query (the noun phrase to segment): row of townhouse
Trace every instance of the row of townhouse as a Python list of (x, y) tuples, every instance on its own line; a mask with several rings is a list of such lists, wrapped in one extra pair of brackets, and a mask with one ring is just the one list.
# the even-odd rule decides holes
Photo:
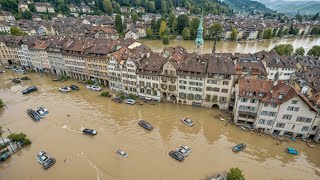
[(319, 125), (320, 119), (317, 114), (317, 111), (312, 103), (302, 94), (293, 87), (287, 83), (282, 81), (277, 81), (246, 78), (240, 78), (238, 82), (235, 86), (236, 97), (235, 104), (233, 111), (234, 117), (234, 122), (239, 125), (250, 125), (257, 129), (271, 134), (282, 135), (287, 135), (297, 137), (304, 137), (314, 136), (319, 133)]

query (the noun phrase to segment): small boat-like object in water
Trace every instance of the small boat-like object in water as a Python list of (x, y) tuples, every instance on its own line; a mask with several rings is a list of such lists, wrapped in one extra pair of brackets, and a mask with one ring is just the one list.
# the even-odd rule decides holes
[(13, 81), (11, 82), (17, 83), (21, 83), (21, 80), (19, 78), (15, 78), (11, 80)]
[(24, 76), (19, 79), (21, 80), (30, 80), (30, 78), (26, 76)]
[(241, 129), (245, 131), (247, 131), (247, 128), (243, 127), (245, 126), (240, 126), (240, 130)]
[(241, 143), (239, 144), (238, 144), (232, 148), (233, 153), (234, 152), (238, 152), (246, 148), (246, 144), (242, 143)]
[(30, 117), (35, 121), (37, 122), (41, 120), (41, 118), (39, 114), (35, 111), (31, 109), (28, 109), (27, 112)]
[(221, 117), (219, 119), (222, 121), (226, 120), (225, 119)]
[(287, 153), (295, 155), (298, 155), (298, 151), (293, 148), (290, 148), (290, 147), (286, 149)]

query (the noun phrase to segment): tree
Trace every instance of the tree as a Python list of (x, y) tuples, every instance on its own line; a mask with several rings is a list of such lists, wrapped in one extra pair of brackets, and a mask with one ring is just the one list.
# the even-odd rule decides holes
[(104, 10), (108, 15), (112, 15), (113, 13), (113, 9), (112, 4), (110, 0), (103, 0)]
[(190, 39), (192, 39), (192, 40), (196, 39), (197, 34), (197, 30), (199, 26), (200, 22), (200, 19), (196, 17), (194, 18), (192, 18), (189, 25), (190, 33)]
[(161, 11), (163, 14), (167, 13), (167, 6), (166, 1), (162, 0), (161, 3)]
[(155, 17), (154, 19), (152, 19), (151, 24), (151, 28), (155, 34), (156, 31), (157, 33), (158, 28), (157, 30), (157, 25)]
[(27, 10), (22, 13), (22, 17), (23, 19), (27, 19), (31, 20), (32, 19), (32, 15), (30, 11)]
[(167, 27), (166, 26), (166, 21), (161, 21), (161, 23), (159, 29), (159, 35), (161, 39), (165, 34), (166, 30)]
[(23, 145), (27, 145), (31, 144), (31, 141), (27, 138), (26, 134), (22, 133), (17, 134), (15, 133), (11, 134), (7, 137), (13, 142), (19, 142), (23, 144)]
[(208, 30), (209, 36), (211, 38), (217, 38), (217, 40), (220, 40), (223, 29), (223, 27), (221, 23), (217, 22), (216, 22), (210, 26)]
[(263, 34), (263, 30), (260, 29), (258, 30), (257, 39), (261, 39)]
[(137, 22), (138, 18), (138, 14), (137, 13), (133, 13), (132, 15), (131, 13), (131, 18), (134, 23)]
[(11, 35), (16, 36), (22, 36), (27, 34), (20, 29), (20, 28), (14, 26), (10, 28), (10, 31)]
[(238, 168), (231, 168), (227, 174), (227, 180), (245, 180), (245, 178), (243, 174), (242, 175), (242, 170), (241, 170)]
[(35, 5), (32, 3), (31, 2), (28, 6), (29, 10), (32, 12), (36, 12)]
[(308, 52), (307, 55), (314, 56), (320, 56), (320, 46), (318, 45), (313, 46)]
[(151, 12), (155, 12), (156, 8), (155, 7), (155, 2), (151, 1), (149, 1), (147, 8), (148, 11)]
[(153, 34), (153, 32), (151, 28), (149, 26), (146, 30), (146, 34), (147, 38), (151, 38)]
[(168, 22), (168, 27), (172, 28), (172, 26), (176, 18), (174, 13), (172, 11), (169, 15)]
[(184, 15), (179, 15), (177, 19), (177, 32), (180, 33), (181, 33), (184, 28), (189, 26), (189, 20), (187, 15), (183, 14)]
[(295, 56), (303, 56), (305, 53), (305, 51), (303, 47), (300, 47), (296, 49), (294, 53)]
[[(5, 105), (2, 99), (0, 99), (0, 108), (4, 106), (5, 106)], [(1, 132), (1, 128), (0, 130)], [(0, 127), (1, 127), (1, 126), (0, 125)]]
[(238, 31), (235, 27), (234, 29), (233, 27), (232, 32), (230, 36), (232, 41), (236, 41), (238, 38)]
[(12, 13), (17, 13), (18, 11), (18, 6), (17, 2), (19, 1), (13, 0), (0, 0), (1, 10), (2, 11), (8, 11)]
[(170, 40), (168, 35), (164, 35), (166, 36), (163, 36), (163, 41), (162, 41), (165, 46), (168, 45)]
[(283, 28), (280, 28), (278, 31), (277, 36), (279, 37), (283, 37), (283, 32), (284, 34)]
[(311, 19), (311, 20), (316, 21), (318, 18), (319, 20), (319, 12), (315, 14)]
[(119, 32), (117, 33), (122, 33), (123, 32), (123, 28), (122, 19), (120, 14), (117, 14), (115, 18), (115, 24), (116, 30)]
[(263, 39), (271, 39), (272, 37), (272, 29), (271, 28), (267, 28), (264, 32), (263, 35)]
[(285, 55), (289, 56), (292, 55), (292, 54), (294, 50), (293, 51), (293, 46), (290, 44), (278, 44), (280, 45), (276, 45), (273, 49), (274, 50), (280, 55)]
[(274, 28), (272, 33), (272, 37), (276, 37), (278, 30), (278, 28)]
[(187, 27), (185, 27), (182, 32), (182, 36), (184, 40), (186, 40), (190, 39), (190, 29)]

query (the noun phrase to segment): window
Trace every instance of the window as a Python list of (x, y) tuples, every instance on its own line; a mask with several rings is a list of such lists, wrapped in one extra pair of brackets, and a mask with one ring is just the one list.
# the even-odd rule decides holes
[(221, 95), (220, 100), (222, 102), (226, 102), (227, 98), (226, 97), (222, 97)]
[(273, 103), (271, 103), (271, 107), (276, 108), (277, 106), (277, 104)]
[(224, 93), (228, 93), (228, 89), (221, 89), (221, 92)]
[(306, 123), (311, 123), (312, 119), (310, 118), (306, 118)]
[(276, 112), (270, 112), (269, 111), (268, 116), (275, 117), (276, 116)]
[(268, 107), (268, 103), (264, 103), (264, 107)]
[(273, 122), (272, 120), (268, 120), (266, 125), (270, 126), (274, 123)]
[(194, 95), (192, 94), (188, 94), (188, 99), (193, 100), (194, 99)]
[(268, 115), (268, 111), (262, 111), (261, 114), (263, 116), (267, 116)]
[(202, 96), (198, 94), (196, 94), (195, 97), (196, 100), (201, 100), (202, 98)]
[(179, 88), (180, 89), (184, 89), (185, 91), (186, 87), (187, 86), (184, 86), (180, 85)]
[(256, 99), (252, 99), (251, 98), (250, 103), (255, 103), (256, 101)]
[(292, 100), (292, 104), (298, 104), (298, 100)]
[(278, 123), (277, 122), (276, 127), (280, 128), (284, 128), (285, 124), (286, 123)]
[(261, 124), (265, 124), (266, 120), (263, 119), (259, 119), (259, 122), (257, 123)]
[(303, 126), (301, 130), (302, 131), (308, 131), (309, 129), (309, 127), (307, 126)]
[(241, 98), (241, 100), (239, 101), (243, 102), (247, 102), (249, 100), (246, 98)]
[(223, 85), (229, 85), (229, 82), (227, 81), (223, 81)]
[(317, 128), (317, 126), (313, 126), (312, 129), (314, 132)]
[(295, 111), (299, 111), (299, 107), (295, 107), (294, 110)]
[(288, 106), (287, 110), (289, 111), (293, 111), (294, 109), (294, 107), (290, 106)]
[(285, 114), (285, 116), (284, 114), (282, 119), (291, 120), (292, 116), (293, 115), (289, 115)]

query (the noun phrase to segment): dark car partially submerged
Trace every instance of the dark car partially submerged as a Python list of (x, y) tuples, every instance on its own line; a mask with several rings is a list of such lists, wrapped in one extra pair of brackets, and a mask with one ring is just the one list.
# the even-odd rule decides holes
[(92, 135), (96, 135), (97, 133), (98, 132), (92, 129), (85, 128), (84, 130), (83, 128), (83, 133), (85, 134)]
[(51, 166), (55, 164), (56, 161), (55, 158), (50, 158), (44, 162), (43, 165), (43, 169), (47, 169), (51, 167)]
[(73, 90), (79, 90), (79, 87), (75, 85), (71, 85), (70, 88)]
[(138, 123), (140, 126), (150, 131), (153, 130), (153, 126), (149, 123), (143, 120), (140, 120)]
[(21, 94), (27, 94), (38, 90), (37, 89), (35, 86), (31, 86), (33, 87), (29, 87), (21, 92), (23, 93)]
[(184, 156), (177, 151), (172, 150), (172, 151), (169, 152), (169, 155), (173, 158), (181, 162), (184, 161)]

